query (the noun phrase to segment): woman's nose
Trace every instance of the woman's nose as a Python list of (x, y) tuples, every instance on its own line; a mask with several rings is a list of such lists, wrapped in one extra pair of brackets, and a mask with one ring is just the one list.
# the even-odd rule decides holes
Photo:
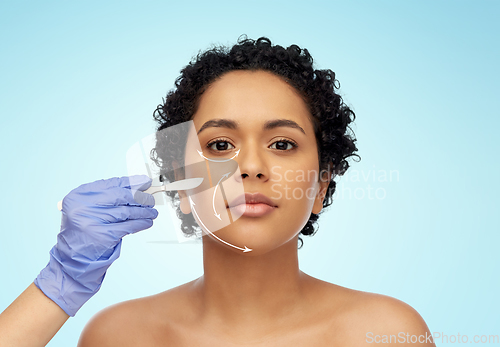
[(269, 177), (268, 171), (268, 167), (265, 159), (261, 153), (254, 149), (248, 148), (242, 148), (237, 158), (234, 159), (238, 161), (241, 177), (241, 181), (252, 181), (254, 180), (266, 182)]

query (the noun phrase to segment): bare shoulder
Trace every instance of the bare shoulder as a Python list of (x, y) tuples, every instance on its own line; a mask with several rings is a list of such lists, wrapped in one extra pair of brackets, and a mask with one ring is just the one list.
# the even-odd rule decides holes
[(166, 340), (174, 344), (177, 334), (176, 322), (182, 321), (182, 317), (189, 309), (185, 301), (185, 284), (162, 293), (142, 298), (127, 301), (115, 304), (104, 309), (95, 314), (87, 324), (81, 334), (78, 345), (79, 347), (100, 346), (104, 347), (117, 346), (122, 347), (144, 345), (154, 346), (158, 344), (165, 345)]
[(388, 332), (392, 333), (407, 332), (411, 334), (419, 334), (427, 332), (428, 328), (425, 322), (421, 316), (413, 307), (402, 301), (392, 297), (378, 294), (363, 292), (358, 292), (359, 301), (353, 305), (353, 311), (355, 315), (359, 317), (363, 326), (372, 327), (374, 332)]
[(121, 345), (125, 346), (129, 345), (128, 339), (134, 335), (131, 331), (136, 329), (135, 324), (137, 320), (137, 313), (134, 307), (138, 307), (139, 311), (143, 311), (141, 305), (133, 300), (116, 304), (108, 307), (100, 311), (92, 317), (90, 321), (86, 325), (80, 336), (78, 347), (86, 347), (99, 345), (104, 347)]
[(375, 343), (389, 343), (399, 345), (422, 345), (433, 346), (430, 332), (423, 318), (414, 308), (402, 301), (389, 296), (355, 290), (327, 283), (325, 287), (325, 296), (330, 304), (331, 311), (330, 332), (341, 345), (371, 345)]

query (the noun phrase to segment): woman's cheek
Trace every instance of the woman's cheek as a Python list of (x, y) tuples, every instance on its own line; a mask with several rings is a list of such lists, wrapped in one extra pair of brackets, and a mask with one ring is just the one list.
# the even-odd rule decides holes
[(272, 184), (271, 185), (272, 199), (281, 200), (298, 200), (302, 201), (307, 200), (313, 202), (319, 189), (318, 178), (318, 171), (313, 169), (302, 169), (296, 168), (292, 169), (290, 168), (286, 169), (274, 167), (272, 171), (271, 180)]

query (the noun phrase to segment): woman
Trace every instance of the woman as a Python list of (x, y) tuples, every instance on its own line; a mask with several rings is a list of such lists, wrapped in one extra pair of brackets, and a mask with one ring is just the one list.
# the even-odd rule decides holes
[[(216, 232), (217, 238), (211, 235), (203, 237), (204, 275), (196, 280), (156, 295), (116, 304), (98, 313), (87, 325), (80, 338), (79, 346), (233, 346), (250, 344), (257, 346), (301, 346), (360, 345), (378, 342), (434, 344), (428, 339), (429, 329), (417, 312), (402, 302), (389, 297), (347, 289), (309, 276), (299, 270), (297, 251), (302, 242), (299, 235), (313, 235), (315, 223), (323, 209), (331, 204), (335, 187), (334, 176), (343, 174), (349, 166), (346, 160), (357, 150), (354, 137), (348, 126), (355, 116), (335, 91), (338, 87), (334, 72), (327, 70), (314, 70), (310, 53), (294, 45), (287, 48), (275, 46), (265, 37), (255, 41), (244, 38), (229, 50), (219, 47), (201, 54), (184, 69), (173, 90), (155, 112), (159, 130), (187, 121), (193, 121), (205, 158), (232, 158), (239, 164), (239, 173), (232, 178), (244, 186), (246, 202), (238, 205), (242, 216)], [(117, 256), (123, 235), (149, 227), (155, 217), (150, 196), (141, 192), (151, 184), (136, 177), (134, 182), (125, 180), (89, 185), (64, 199), (68, 229), (80, 231), (70, 234), (79, 236), (93, 227), (91, 223), (78, 223), (81, 213), (70, 213), (84, 204), (87, 215), (102, 213), (102, 207), (115, 209), (117, 205), (136, 208), (135, 216), (125, 222), (136, 221), (137, 225), (114, 233), (113, 241), (91, 252), (91, 261), (79, 260), (77, 268), (85, 268), (71, 276), (83, 294), (75, 300), (69, 288), (64, 295), (59, 288), (53, 293), (43, 290), (58, 306), (45, 301), (44, 305), (52, 308), (51, 323), (43, 323), (54, 332), (99, 288), (106, 269)], [(178, 202), (183, 231), (189, 236), (195, 232), (199, 224), (189, 192), (179, 191), (178, 196), (171, 194), (172, 201)], [(189, 161), (189, 150), (177, 157), (168, 152), (169, 147), (159, 141), (153, 156), (160, 166), (179, 165), (178, 161)], [(100, 263), (88, 286), (77, 281), (86, 276), (89, 266), (80, 265)], [(41, 306), (40, 291), (34, 286), (25, 298)], [(61, 237), (68, 244), (89, 244), (87, 240), (77, 242), (78, 237)], [(122, 194), (127, 189), (134, 192), (135, 204)], [(67, 254), (89, 254), (86, 248), (80, 252), (62, 251), (61, 259)], [(10, 317), (22, 310), (23, 302), (15, 304)], [(244, 252), (230, 245), (244, 245), (252, 251)], [(51, 275), (40, 278), (38, 287), (43, 289), (43, 280)], [(109, 198), (110, 190), (117, 190), (113, 200)], [(234, 208), (229, 198), (225, 208)], [(97, 203), (96, 192), (104, 195)], [(303, 175), (315, 171), (318, 175)], [(51, 257), (58, 258), (54, 250)]]

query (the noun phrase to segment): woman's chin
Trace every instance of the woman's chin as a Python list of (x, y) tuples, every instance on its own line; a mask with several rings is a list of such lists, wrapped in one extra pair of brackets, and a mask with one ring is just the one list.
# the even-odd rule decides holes
[(234, 252), (246, 256), (256, 256), (268, 253), (278, 248), (292, 239), (296, 235), (284, 235), (281, 237), (276, 233), (264, 232), (263, 228), (254, 228), (248, 227), (243, 229), (239, 228), (236, 230), (229, 230), (229, 227), (220, 230), (212, 234), (204, 236), (210, 239), (211, 242), (215, 242), (221, 246)]

